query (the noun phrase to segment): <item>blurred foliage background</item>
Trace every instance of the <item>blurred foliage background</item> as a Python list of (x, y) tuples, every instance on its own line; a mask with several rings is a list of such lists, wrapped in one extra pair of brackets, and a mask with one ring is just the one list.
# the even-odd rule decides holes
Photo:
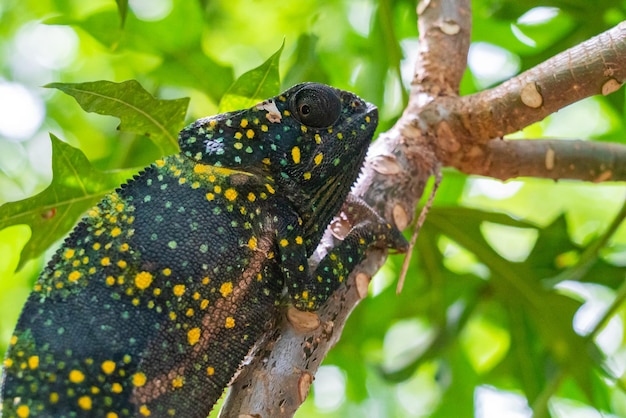
[[(625, 268), (626, 264), (626, 228), (622, 226), (625, 185), (521, 179), (504, 183), (447, 170), (434, 206), (421, 233), (403, 294), (395, 296), (395, 282), (402, 257), (394, 255), (372, 282), (370, 295), (351, 316), (342, 338), (316, 376), (312, 395), (298, 413), (304, 417), (466, 417), (523, 417), (536, 416), (575, 417), (626, 416)], [(380, 132), (390, 127), (404, 108), (417, 45), (415, 1), (356, 0), (308, 2), (173, 0), (94, 0), (3, 0), (0, 4), (0, 204), (26, 199), (45, 189), (52, 182), (51, 133), (81, 150), (110, 183), (158, 158), (161, 150), (148, 137), (118, 130), (119, 119), (85, 112), (69, 95), (43, 86), (51, 82), (76, 83), (99, 80), (121, 81), (134, 79), (159, 99), (190, 98), (185, 122), (218, 112), (221, 98), (240, 74), (262, 64), (285, 43), (279, 62), (282, 88), (303, 81), (318, 81), (351, 90), (381, 107)], [(474, 0), (472, 44), (461, 93), (466, 95), (489, 87), (619, 23), (626, 17), (626, 1), (548, 0), (544, 1)], [(59, 242), (33, 259), (19, 259), (32, 234), (48, 236), (49, 230), (33, 231), (23, 224), (0, 229), (0, 358), (4, 352), (19, 312), (44, 263)], [(624, 142), (624, 89), (610, 96), (587, 98), (512, 136), (520, 138), (561, 137)], [(53, 182), (64, 182), (62, 171)]]

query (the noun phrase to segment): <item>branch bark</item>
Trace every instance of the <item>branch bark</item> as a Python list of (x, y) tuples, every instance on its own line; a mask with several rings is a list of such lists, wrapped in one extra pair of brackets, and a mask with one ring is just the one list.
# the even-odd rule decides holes
[[(522, 175), (555, 178), (572, 178), (599, 181), (626, 178), (626, 147), (620, 145), (575, 141), (513, 141), (494, 139), (522, 128), (573, 102), (594, 94), (607, 94), (619, 88), (626, 77), (626, 24), (621, 25), (566, 52), (492, 89), (466, 97), (458, 97), (460, 80), (465, 69), (471, 29), (471, 0), (423, 0), (418, 4), (419, 53), (407, 108), (391, 130), (382, 134), (370, 148), (363, 175), (353, 190), (384, 217), (403, 230), (411, 223), (419, 200), (430, 176), (438, 172), (441, 165), (453, 166), (467, 173), (484, 175), (504, 179)], [(339, 339), (346, 320), (359, 301), (366, 296), (370, 278), (385, 261), (386, 252), (370, 251), (367, 258), (350, 276), (346, 282), (316, 315), (288, 311), (279, 318), (276, 326), (257, 347), (256, 354), (234, 382), (220, 415), (224, 417), (291, 417), (305, 399), (316, 371), (329, 350)], [(334, 237), (328, 232), (320, 245), (318, 256), (333, 244)]]

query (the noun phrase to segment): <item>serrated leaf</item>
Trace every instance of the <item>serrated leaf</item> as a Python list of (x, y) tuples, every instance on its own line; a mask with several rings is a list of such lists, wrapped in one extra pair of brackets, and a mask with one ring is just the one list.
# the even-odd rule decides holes
[(124, 27), (128, 10), (128, 0), (116, 0), (117, 6), (118, 6), (118, 10), (120, 17), (120, 27)]
[(184, 120), (189, 102), (189, 98), (170, 100), (156, 99), (149, 93), (134, 79), (119, 83), (101, 80), (93, 82), (79, 83), (52, 83), (45, 86), (45, 87), (58, 89), (73, 97), (85, 111), (118, 117), (121, 122), (118, 129), (149, 137), (161, 151), (162, 155), (168, 155), (178, 152), (179, 148), (177, 138), (178, 133), (184, 125)]
[(85, 211), (96, 203), (106, 194), (138, 170), (128, 170), (112, 172), (103, 172), (95, 169), (81, 151), (61, 141), (51, 133), (52, 147), (52, 163), (53, 179), (51, 184), (42, 192), (30, 198), (0, 206), (0, 229), (17, 224), (25, 224), (31, 228), (32, 237), (21, 252), (20, 269), (26, 261), (39, 255), (56, 241), (62, 237), (73, 227), (77, 220)]
[(219, 105), (219, 113), (248, 108), (263, 100), (278, 94), (280, 89), (279, 62), (284, 45), (284, 40), (281, 46), (271, 57), (258, 67), (247, 72), (240, 76), (224, 95)]

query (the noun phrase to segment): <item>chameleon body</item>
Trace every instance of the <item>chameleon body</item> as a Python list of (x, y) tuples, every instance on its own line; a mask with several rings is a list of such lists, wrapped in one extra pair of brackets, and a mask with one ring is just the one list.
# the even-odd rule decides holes
[(1, 387), (3, 416), (95, 417), (150, 416), (206, 417), (247, 354), (285, 300), (302, 310), (315, 310), (332, 294), (371, 245), (386, 246), (404, 242), (396, 229), (381, 222), (354, 227), (347, 237), (311, 271), (307, 262), (327, 226), (340, 209), (358, 175), (377, 122), (377, 109), (353, 94), (320, 84), (304, 83), (251, 108), (198, 120), (179, 133), (181, 153), (160, 159), (106, 197), (83, 218), (45, 268), (21, 314), (4, 363)]

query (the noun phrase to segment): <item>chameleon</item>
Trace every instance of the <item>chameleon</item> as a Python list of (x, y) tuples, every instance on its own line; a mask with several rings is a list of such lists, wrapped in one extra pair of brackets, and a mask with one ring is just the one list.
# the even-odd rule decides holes
[(378, 121), (377, 108), (352, 93), (318, 83), (302, 83), (248, 109), (198, 119), (179, 133), (180, 153), (159, 159), (110, 194), (87, 212), (46, 265), (20, 315), (4, 361), (1, 387), (3, 417), (206, 417), (276, 313), (288, 305), (304, 311), (316, 311), (344, 281), (370, 247), (406, 249), (406, 241), (396, 228), (382, 220), (355, 223), (346, 237), (313, 268), (307, 264), (323, 234), (346, 200), (353, 214), (372, 209), (348, 193), (359, 174)]

